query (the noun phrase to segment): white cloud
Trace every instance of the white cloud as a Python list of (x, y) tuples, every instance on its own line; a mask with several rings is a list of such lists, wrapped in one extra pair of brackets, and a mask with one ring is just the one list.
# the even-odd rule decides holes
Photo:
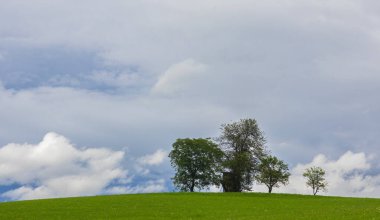
[[(368, 171), (372, 168), (377, 168), (371, 165), (372, 159), (364, 153), (355, 153), (348, 151), (335, 160), (328, 159), (325, 155), (321, 154), (317, 155), (310, 163), (303, 164), (299, 164), (292, 169), (288, 185), (274, 190), (277, 192), (295, 193), (304, 194), (311, 194), (311, 189), (306, 187), (306, 180), (302, 174), (308, 167), (317, 166), (322, 167), (326, 172), (326, 180), (328, 184), (327, 192), (321, 192), (322, 195), (342, 196), (365, 197), (373, 197), (380, 198), (380, 174), (368, 174)], [(261, 186), (254, 188), (259, 191), (266, 191), (266, 187)]]
[[(379, 143), (378, 107), (379, 79), (378, 75), (379, 21), (378, 4), (374, 1), (344, 1), (340, 0), (324, 1), (207, 1), (186, 2), (180, 1), (98, 1), (56, 1), (46, 4), (40, 0), (33, 0), (20, 4), (13, 1), (3, 2), (0, 11), (0, 44), (6, 49), (62, 46), (66, 49), (89, 50), (98, 54), (102, 63), (132, 65), (142, 69), (142, 77), (151, 83), (145, 91), (136, 95), (138, 100), (132, 100), (128, 93), (110, 97), (73, 90), (62, 99), (61, 91), (50, 89), (41, 94), (35, 91), (22, 92), (34, 98), (22, 100), (19, 93), (10, 101), (6, 98), (0, 101), (1, 106), (10, 106), (0, 110), (4, 120), (21, 119), (27, 126), (22, 130), (6, 127), (0, 129), (5, 140), (25, 139), (19, 134), (29, 134), (35, 138), (34, 131), (59, 130), (53, 125), (62, 124), (59, 128), (71, 137), (104, 142), (104, 145), (123, 145), (120, 133), (131, 136), (128, 140), (135, 140), (127, 146), (138, 146), (142, 141), (138, 131), (162, 129), (160, 145), (167, 146), (173, 137), (169, 133), (175, 129), (175, 122), (193, 134), (214, 135), (215, 131), (204, 129), (244, 117), (256, 117), (264, 127), (274, 148), (276, 143), (286, 142), (301, 149), (275, 149), (294, 162), (303, 158), (328, 149), (336, 156), (336, 149), (346, 150), (353, 146), (363, 146), (358, 151), (374, 152)], [(136, 79), (125, 74), (122, 68), (121, 75), (101, 72), (94, 78), (107, 84), (129, 84)], [(169, 94), (173, 101), (159, 99)], [(147, 152), (151, 150), (139, 146), (137, 150)], [(347, 138), (335, 135), (339, 132), (346, 134)], [(49, 121), (41, 120), (49, 114)], [(152, 94), (144, 94), (151, 88)], [(20, 109), (34, 109), (26, 112)]]
[(64, 137), (55, 133), (47, 133), (41, 142), (35, 145), (29, 144), (8, 144), (0, 149), (0, 185), (18, 184), (23, 186), (3, 193), (1, 196), (15, 200), (73, 196), (92, 195), (99, 194), (113, 181), (126, 178), (127, 171), (120, 165), (125, 154), (120, 151), (114, 151), (102, 148), (93, 148), (79, 149), (74, 146)]
[(162, 163), (168, 156), (168, 153), (165, 151), (161, 149), (160, 149), (155, 152), (155, 153), (148, 155), (146, 155), (138, 159), (139, 163), (142, 165), (158, 165)]
[(151, 174), (151, 170), (158, 170), (154, 167), (158, 167), (159, 165), (163, 165), (163, 164), (168, 156), (168, 152), (165, 151), (161, 149), (156, 150), (153, 154), (148, 154), (143, 156), (136, 159), (136, 163), (134, 165), (134, 170), (138, 175), (143, 176), (147, 176)]
[(170, 95), (176, 95), (192, 88), (188, 88), (195, 84), (194, 80), (200, 80), (205, 73), (207, 69), (205, 65), (196, 61), (192, 59), (189, 59), (173, 65), (169, 67), (167, 71), (162, 75), (161, 75), (159, 79), (152, 89), (153, 93), (157, 94)]
[[(165, 100), (148, 97), (131, 97), (127, 94), (116, 95), (70, 88), (57, 88), (46, 87), (34, 89), (17, 91), (9, 89), (0, 88), (0, 104), (5, 108), (0, 108), (0, 117), (3, 122), (0, 126), (0, 140), (5, 144), (15, 140), (22, 140), (35, 141), (40, 136), (51, 130), (64, 134), (80, 145), (88, 145), (93, 146), (97, 145), (111, 147), (116, 150), (126, 146), (134, 159), (155, 151), (155, 146), (162, 146), (162, 150), (168, 150), (176, 138), (189, 135), (194, 136), (207, 136), (210, 131), (214, 131), (224, 121), (219, 118), (226, 118), (229, 113), (212, 103), (194, 106), (187, 100), (183, 100), (181, 104), (176, 100)], [(197, 126), (196, 130), (190, 129)]]

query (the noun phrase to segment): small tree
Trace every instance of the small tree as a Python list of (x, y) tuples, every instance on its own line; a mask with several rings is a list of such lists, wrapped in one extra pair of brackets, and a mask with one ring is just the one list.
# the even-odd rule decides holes
[(177, 139), (175, 143), (173, 143), (173, 149), (169, 155), (172, 167), (175, 169), (176, 173), (173, 179), (173, 184), (182, 191), (188, 191), (193, 192), (195, 188), (201, 189), (206, 188), (210, 185), (219, 185), (221, 180), (221, 160), (223, 156), (223, 152), (219, 149), (217, 145), (210, 140), (201, 138), (193, 139), (185, 138), (187, 139)]
[(320, 191), (322, 190), (325, 191), (327, 190), (327, 183), (325, 180), (325, 171), (320, 167), (313, 167), (306, 169), (306, 170), (303, 174), (304, 177), (308, 179), (307, 180), (306, 185), (311, 187), (313, 191), (313, 195), (315, 195)]
[(265, 184), (268, 188), (268, 192), (271, 193), (273, 188), (273, 187), (277, 187), (281, 186), (279, 184), (287, 185), (290, 174), (288, 170), (288, 165), (274, 156), (268, 156), (261, 159), (261, 163), (259, 165), (259, 173), (257, 177), (256, 178), (259, 183)]

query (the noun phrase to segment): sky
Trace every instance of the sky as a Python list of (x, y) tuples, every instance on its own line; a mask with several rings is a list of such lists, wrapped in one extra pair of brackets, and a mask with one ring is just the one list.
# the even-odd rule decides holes
[[(309, 166), (321, 166), (327, 171), (328, 191), (320, 194), (380, 198), (380, 101), (380, 2), (373, 0), (291, 0), (283, 1), (235, 0), (195, 0), (191, 1), (147, 0), (130, 1), (66, 0), (0, 0), (0, 201), (91, 195), (174, 191), (171, 178), (174, 174), (168, 158), (172, 143), (178, 138), (219, 137), (222, 124), (235, 122), (243, 118), (255, 118), (267, 138), (267, 147), (273, 154), (288, 163), (292, 175), (288, 185), (273, 191), (310, 194), (312, 189), (306, 188), (302, 172)], [(267, 191), (263, 185), (254, 185), (253, 191)], [(221, 191), (213, 186), (211, 191)]]

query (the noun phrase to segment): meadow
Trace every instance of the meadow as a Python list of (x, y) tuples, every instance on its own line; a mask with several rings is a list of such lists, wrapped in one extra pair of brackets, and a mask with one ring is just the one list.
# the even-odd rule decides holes
[(278, 219), (380, 219), (380, 199), (316, 196), (284, 194), (250, 193), (154, 193), (152, 194), (140, 194), (118, 195), (86, 197), (50, 199), (8, 202), (0, 203), (0, 219), (124, 219)]

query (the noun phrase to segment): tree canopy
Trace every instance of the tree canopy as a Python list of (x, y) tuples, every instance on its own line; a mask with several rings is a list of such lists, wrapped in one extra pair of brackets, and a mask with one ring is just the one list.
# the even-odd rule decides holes
[(211, 185), (222, 186), (225, 192), (235, 192), (250, 191), (254, 181), (265, 184), (268, 188), (270, 194), (275, 186), (279, 188), (280, 184), (286, 185), (290, 175), (288, 165), (274, 156), (270, 156), (267, 151), (265, 145), (266, 141), (263, 133), (260, 129), (256, 120), (248, 118), (228, 124), (223, 124), (221, 128), (221, 135), (216, 139), (218, 145), (209, 139), (204, 139), (200, 138), (194, 139), (177, 139), (173, 144), (173, 148), (169, 155), (172, 166), (176, 172), (173, 178), (173, 183), (178, 190), (192, 192), (196, 189), (202, 189), (207, 188)]
[(255, 174), (257, 173), (259, 160), (265, 155), (265, 138), (255, 119), (241, 119), (240, 121), (229, 124), (222, 125), (222, 133), (218, 140), (225, 154), (223, 165), (225, 169), (222, 184), (225, 191), (239, 192), (247, 190), (251, 190), (251, 186), (254, 180)]
[(322, 190), (325, 191), (327, 190), (327, 183), (324, 176), (325, 176), (325, 171), (320, 167), (311, 167), (307, 169), (306, 170), (303, 174), (304, 177), (308, 179), (307, 180), (306, 185), (311, 187), (313, 191), (313, 195), (316, 195), (318, 192)]
[(173, 149), (169, 155), (172, 165), (177, 172), (173, 178), (173, 184), (180, 190), (193, 192), (196, 188), (200, 190), (209, 187), (209, 185), (219, 185), (221, 177), (221, 160), (223, 156), (223, 152), (217, 147), (219, 146), (209, 139), (201, 139), (203, 138), (193, 139), (187, 138), (185, 139), (177, 139), (175, 143), (173, 143)]
[(259, 166), (259, 173), (256, 178), (257, 179), (259, 183), (265, 184), (268, 188), (268, 192), (271, 193), (274, 186), (279, 188), (280, 184), (287, 185), (288, 181), (290, 175), (288, 167), (288, 165), (274, 156), (267, 156), (262, 158), (260, 163)]

